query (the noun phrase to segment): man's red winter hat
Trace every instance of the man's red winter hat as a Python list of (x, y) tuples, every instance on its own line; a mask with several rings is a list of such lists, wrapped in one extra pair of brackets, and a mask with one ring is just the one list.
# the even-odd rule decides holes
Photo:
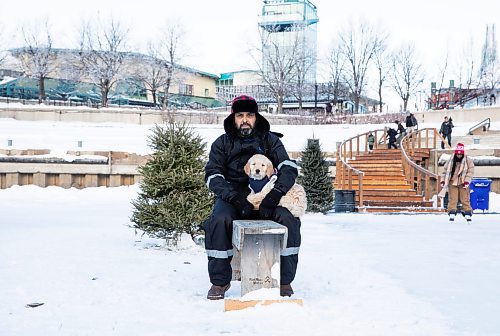
[(258, 106), (256, 101), (253, 97), (246, 95), (241, 95), (236, 97), (235, 97), (232, 102), (231, 109), (231, 113), (245, 112), (258, 113)]

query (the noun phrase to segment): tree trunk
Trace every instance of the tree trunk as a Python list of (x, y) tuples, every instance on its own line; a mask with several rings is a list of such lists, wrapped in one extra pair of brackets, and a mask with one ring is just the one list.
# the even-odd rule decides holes
[(102, 107), (107, 107), (108, 105), (108, 98), (109, 88), (108, 90), (107, 86), (103, 86), (101, 90), (101, 101)]
[(377, 112), (382, 112), (383, 105), (382, 100), (382, 96), (381, 89), (379, 89), (379, 111)]
[(278, 95), (277, 104), (277, 114), (282, 114), (283, 112), (283, 97), (282, 95)]
[(164, 94), (163, 107), (164, 109), (168, 109), (169, 103), (169, 90), (171, 83), (171, 78), (169, 78), (168, 77), (167, 82), (164, 88)]
[(355, 105), (354, 107), (354, 111), (352, 111), (352, 114), (357, 113), (359, 113), (360, 98), (359, 95), (356, 95), (355, 98), (355, 102), (354, 100)]
[(300, 112), (302, 111), (303, 107), (302, 95), (300, 91), (299, 93), (298, 98), (298, 107)]
[[(381, 114), (383, 106), (382, 97), (382, 84), (383, 84), (381, 80), (379, 83), (379, 91), (378, 89), (379, 97), (379, 111)], [(380, 75), (381, 77), (381, 74)]]
[(157, 102), (157, 95), (156, 90), (152, 90), (151, 93), (152, 91), (152, 96), (154, 105), (156, 108)]
[(42, 75), (39, 79), (39, 86), (38, 103), (40, 104), (44, 101), (46, 96), (45, 93), (45, 88), (44, 81), (45, 77), (43, 76)]
[(409, 94), (407, 94), (403, 99), (403, 112), (406, 112), (407, 111), (407, 107), (409, 98)]

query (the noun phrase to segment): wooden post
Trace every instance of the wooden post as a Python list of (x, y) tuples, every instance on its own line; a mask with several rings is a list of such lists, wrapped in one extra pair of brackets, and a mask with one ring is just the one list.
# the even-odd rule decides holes
[(287, 228), (275, 222), (267, 220), (235, 220), (233, 223), (233, 232), (232, 241), (235, 248), (239, 251), (241, 259), (241, 294), (242, 296), (253, 291), (265, 288), (276, 288), (279, 292), (280, 282), (280, 252), (286, 246), (287, 236)]

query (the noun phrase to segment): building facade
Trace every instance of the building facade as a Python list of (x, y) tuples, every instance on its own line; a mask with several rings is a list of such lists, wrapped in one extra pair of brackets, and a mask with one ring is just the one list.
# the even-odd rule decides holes
[[(64, 49), (53, 49), (52, 70), (45, 80), (45, 88), (47, 100), (58, 100), (66, 102), (96, 104), (101, 100), (100, 91), (98, 87), (86, 73), (79, 68), (79, 59), (78, 50)], [(168, 92), (169, 105), (174, 107), (203, 108), (220, 107), (224, 104), (216, 100), (216, 83), (220, 76), (199, 70), (176, 64), (174, 73)], [(148, 56), (137, 53), (124, 53), (123, 64), (109, 95), (109, 103), (121, 105), (136, 105), (148, 107), (154, 106), (151, 90), (140, 79), (145, 78), (149, 62)], [(0, 97), (28, 100), (37, 99), (39, 90), (37, 78), (29, 76), (24, 72), (20, 59), (23, 55), (22, 49), (12, 49), (7, 60), (0, 70)], [(160, 87), (157, 93), (160, 101), (165, 95), (165, 87)]]
[(280, 53), (284, 54), (291, 52), (299, 47), (299, 57), (302, 63), (299, 67), (304, 74), (304, 83), (314, 83), (316, 80), (317, 36), (317, 25), (318, 19), (316, 6), (310, 0), (264, 0), (259, 25), (266, 37), (263, 41), (263, 73), (269, 72), (267, 59), (274, 56), (268, 54), (275, 52), (273, 48), (269, 48), (269, 44), (279, 45)]

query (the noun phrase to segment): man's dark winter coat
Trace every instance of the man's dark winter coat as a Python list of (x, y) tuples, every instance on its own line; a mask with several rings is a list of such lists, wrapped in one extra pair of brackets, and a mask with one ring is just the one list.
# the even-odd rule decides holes
[(406, 120), (405, 120), (407, 129), (409, 127), (417, 126), (418, 123), (414, 115), (413, 114), (409, 114), (411, 115), (406, 116)]
[(398, 133), (395, 129), (391, 128), (389, 128), (387, 132), (387, 135), (389, 139), (389, 142), (395, 142), (396, 140), (396, 136)]
[[(270, 126), (268, 121), (257, 112), (257, 116), (254, 134), (248, 137), (239, 137), (234, 122), (234, 114), (231, 114), (224, 122), (224, 128), (226, 133), (217, 138), (212, 145), (208, 162), (205, 168), (205, 179), (208, 183), (209, 187), (216, 195), (224, 200), (229, 202), (239, 193), (249, 194), (248, 182), (249, 178), (244, 171), (244, 167), (250, 157), (256, 154), (262, 154), (269, 158), (276, 169), (279, 164), (290, 159), (278, 135), (270, 131)], [(274, 187), (279, 190), (284, 194), (294, 185), (298, 172), (297, 168), (290, 165), (284, 165), (279, 167), (278, 178)], [(220, 174), (222, 178), (213, 178), (216, 174)], [(212, 176), (212, 182), (206, 180)]]
[(452, 133), (452, 129), (454, 126), (451, 120), (447, 120), (449, 121), (444, 121), (441, 126), (439, 133), (443, 135), (444, 136), (450, 135)]

